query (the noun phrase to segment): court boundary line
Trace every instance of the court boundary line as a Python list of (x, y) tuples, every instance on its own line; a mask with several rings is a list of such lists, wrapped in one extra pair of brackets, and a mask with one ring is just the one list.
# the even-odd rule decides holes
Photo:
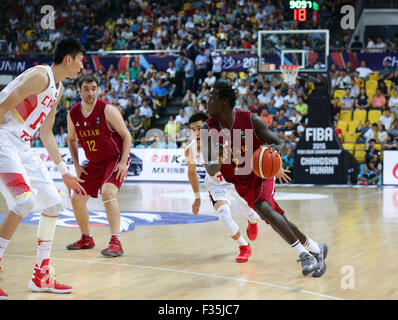
[[(174, 269), (170, 268), (160, 267), (156, 267), (140, 265), (129, 264), (125, 263), (103, 262), (99, 261), (65, 258), (51, 258), (51, 260), (59, 261), (74, 262), (80, 262), (92, 264), (113, 265), (128, 267), (131, 267), (139, 269), (145, 269), (161, 271), (172, 272), (192, 275), (204, 277), (215, 278), (235, 281), (255, 284), (263, 286), (286, 290), (292, 292), (303, 293), (315, 296), (317, 296), (334, 300), (346, 300), (343, 298), (337, 297), (316, 292), (298, 288), (291, 287), (264, 282), (226, 276), (208, 273), (204, 273), (192, 271)], [(35, 256), (31, 256), (14, 254), (7, 254), (3, 256), (22, 258), (35, 258)]]

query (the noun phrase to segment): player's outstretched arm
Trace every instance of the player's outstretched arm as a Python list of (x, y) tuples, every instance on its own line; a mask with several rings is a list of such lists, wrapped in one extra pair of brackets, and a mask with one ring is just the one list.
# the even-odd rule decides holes
[(251, 115), (251, 119), (255, 133), (259, 137), (261, 141), (268, 145), (269, 145), (270, 149), (275, 150), (278, 152), (281, 157), (285, 155), (287, 153), (287, 149), (286, 144), (282, 141), (280, 139), (277, 135), (270, 130), (269, 129), (263, 120), (257, 115), (253, 113)]
[(38, 94), (44, 91), (48, 87), (49, 81), (48, 75), (46, 70), (42, 68), (34, 68), (27, 71), (20, 76), (20, 81), (9, 94), (6, 99), (2, 100), (0, 103), (0, 124), (4, 115), (10, 110), (14, 108), (19, 104), (25, 99), (31, 95)]
[(121, 114), (117, 108), (112, 105), (108, 104), (105, 108), (105, 113), (106, 119), (111, 128), (117, 132), (121, 137), (123, 142), (122, 147), (122, 154), (119, 162), (115, 170), (117, 173), (116, 179), (122, 182), (127, 175), (128, 168), (127, 166), (128, 160), (130, 153), (130, 149), (132, 145), (132, 138), (130, 133), (127, 127)]
[(198, 214), (200, 207), (201, 202), (200, 195), (199, 179), (198, 178), (196, 168), (196, 164), (193, 158), (193, 156), (188, 147), (185, 151), (185, 156), (186, 162), (188, 166), (188, 178), (195, 196), (195, 199), (192, 205), (192, 212), (196, 215)]
[(58, 167), (61, 173), (64, 184), (68, 187), (69, 196), (71, 196), (71, 190), (73, 190), (77, 193), (86, 195), (86, 191), (84, 189), (78, 182), (85, 182), (69, 173), (64, 162), (62, 158), (54, 135), (52, 131), (55, 118), (56, 111), (56, 107), (62, 95), (62, 89), (61, 91), (56, 104), (52, 109), (44, 121), (40, 129), (40, 137), (43, 143), (49, 154), (52, 158), (54, 162)]

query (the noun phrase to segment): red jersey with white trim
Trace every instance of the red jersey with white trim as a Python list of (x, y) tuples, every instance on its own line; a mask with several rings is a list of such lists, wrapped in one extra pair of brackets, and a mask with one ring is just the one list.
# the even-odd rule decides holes
[(73, 106), (70, 111), (70, 116), (75, 128), (76, 133), (80, 144), (84, 150), (87, 159), (94, 164), (102, 163), (102, 162), (120, 157), (122, 152), (122, 138), (118, 133), (110, 128), (106, 120), (105, 111), (105, 106), (111, 104), (103, 100), (97, 99), (94, 107), (88, 116), (83, 116), (81, 102), (78, 103)]
[[(260, 146), (264, 144), (255, 134), (251, 119), (251, 113), (247, 111), (235, 110), (234, 113), (234, 119), (232, 127), (229, 134), (231, 146), (234, 146), (234, 135), (239, 137), (241, 139), (240, 144), (240, 150), (231, 150), (231, 155), (238, 154), (243, 158), (245, 157), (246, 149), (246, 138), (245, 134), (251, 132), (253, 139), (253, 152), (259, 148)], [(237, 169), (244, 166), (244, 163), (236, 163), (236, 159), (233, 158), (230, 164), (223, 163), (220, 170), (223, 176), (226, 181), (235, 184), (246, 185), (247, 180), (249, 180), (254, 174), (251, 169), (248, 175), (236, 175)], [(216, 117), (212, 117), (205, 121), (210, 129), (216, 129), (219, 133), (222, 129), (219, 119)], [(226, 144), (221, 135), (217, 142), (219, 143)], [(233, 133), (236, 129), (239, 134)], [(246, 130), (252, 130), (250, 131), (244, 131)]]
[(49, 83), (47, 88), (42, 92), (38, 94), (29, 96), (14, 108), (7, 112), (4, 116), (0, 128), (0, 132), (4, 132), (11, 133), (11, 136), (16, 143), (20, 143), (24, 146), (30, 146), (30, 141), (31, 139), (43, 123), (45, 119), (56, 103), (62, 87), (62, 83), (60, 82), (56, 85), (52, 70), (50, 66), (39, 65), (27, 70), (12, 81), (0, 92), (0, 102), (6, 99), (20, 82), (21, 76), (28, 72), (34, 68), (45, 68), (49, 78)]

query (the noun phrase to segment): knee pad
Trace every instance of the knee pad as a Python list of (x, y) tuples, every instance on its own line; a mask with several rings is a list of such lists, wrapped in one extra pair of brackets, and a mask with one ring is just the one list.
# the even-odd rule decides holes
[(59, 214), (62, 208), (61, 202), (57, 204), (48, 208), (45, 208), (42, 212), (47, 215), (53, 217), (58, 217)]
[(51, 241), (53, 240), (55, 231), (57, 218), (55, 217), (49, 217), (41, 215), (40, 216), (37, 234), (38, 239), (39, 239), (43, 241)]
[(237, 224), (233, 221), (231, 214), (230, 209), (228, 205), (222, 205), (217, 209), (217, 213), (221, 221), (229, 236), (233, 236), (237, 234), (239, 230), (239, 228)]
[(28, 191), (14, 198), (14, 205), (12, 209), (10, 210), (12, 211), (23, 218), (27, 216), (33, 209), (35, 205), (35, 198), (31, 191)]

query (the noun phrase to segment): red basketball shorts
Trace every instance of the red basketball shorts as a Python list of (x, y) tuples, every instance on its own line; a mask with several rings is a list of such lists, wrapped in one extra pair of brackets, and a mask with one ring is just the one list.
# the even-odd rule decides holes
[[(90, 161), (86, 164), (84, 168), (88, 174), (83, 174), (79, 177), (86, 182), (81, 183), (82, 187), (86, 190), (87, 194), (94, 198), (98, 198), (98, 191), (100, 191), (104, 183), (111, 183), (115, 185), (119, 190), (124, 180), (121, 182), (116, 179), (117, 173), (115, 170), (117, 165), (119, 161), (119, 157), (115, 159), (106, 161), (98, 164), (94, 164)], [(130, 164), (130, 159), (129, 158), (127, 168)]]
[[(241, 184), (235, 184), (235, 188), (240, 196), (245, 199), (249, 206), (255, 210), (254, 204), (259, 202), (266, 201), (271, 205), (272, 209), (282, 215), (285, 213), (279, 206), (276, 202), (274, 198), (275, 190), (275, 178), (267, 179), (262, 179), (254, 174), (252, 173), (246, 183), (245, 185)], [(264, 218), (263, 220), (268, 224), (268, 223)]]

